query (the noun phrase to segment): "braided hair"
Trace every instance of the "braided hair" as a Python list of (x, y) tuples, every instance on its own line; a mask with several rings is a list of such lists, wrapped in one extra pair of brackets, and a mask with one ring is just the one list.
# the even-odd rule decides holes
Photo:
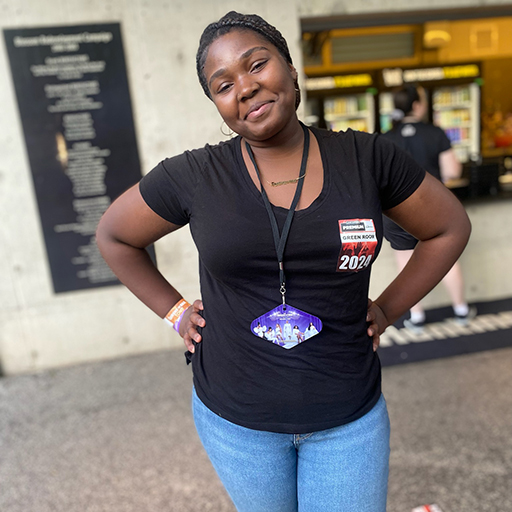
[[(217, 22), (212, 23), (205, 28), (201, 37), (199, 46), (196, 57), (196, 67), (199, 80), (202, 87), (208, 98), (212, 99), (204, 72), (204, 68), (209, 48), (215, 40), (233, 30), (251, 30), (260, 35), (274, 45), (289, 65), (293, 65), (287, 42), (277, 28), (271, 25), (258, 15), (252, 14), (244, 15), (231, 10)], [(296, 108), (300, 102), (300, 93), (297, 82), (295, 86), (297, 93)]]

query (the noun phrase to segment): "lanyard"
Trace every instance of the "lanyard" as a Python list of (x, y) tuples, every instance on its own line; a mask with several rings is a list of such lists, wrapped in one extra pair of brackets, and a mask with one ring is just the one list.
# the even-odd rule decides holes
[[(276, 219), (266, 192), (262, 184), (260, 173), (250, 146), (246, 141), (246, 148), (250, 158), (255, 168), (260, 183), (262, 196), (270, 221), (272, 229), (279, 267), (280, 288), (280, 292), (282, 296), (283, 306), (285, 305), (285, 278), (283, 260), (284, 252), (294, 213), (302, 191), (304, 180), (299, 178), (294, 197), (286, 218), (282, 233), (280, 235)], [(309, 138), (310, 140), (309, 130), (301, 123), (304, 133), (304, 145), (300, 171), (298, 176), (302, 176), (306, 172), (309, 150)]]

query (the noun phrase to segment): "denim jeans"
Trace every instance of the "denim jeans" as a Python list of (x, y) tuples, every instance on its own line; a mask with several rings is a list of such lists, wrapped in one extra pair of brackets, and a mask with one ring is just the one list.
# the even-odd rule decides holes
[(216, 471), (239, 512), (385, 512), (389, 463), (389, 422), (385, 400), (382, 395), (372, 410), (361, 418), (348, 424), (318, 432), (299, 434), (285, 434), (254, 430), (231, 423), (214, 413), (201, 402), (194, 390), (193, 395), (193, 405), (194, 419), (199, 436)]

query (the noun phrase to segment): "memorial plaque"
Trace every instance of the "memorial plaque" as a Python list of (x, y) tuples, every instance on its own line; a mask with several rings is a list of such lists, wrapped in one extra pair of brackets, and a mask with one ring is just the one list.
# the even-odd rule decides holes
[(114, 199), (130, 186), (138, 182), (141, 175), (124, 55), (119, 23), (78, 26), (14, 29), (5, 29), (4, 33), (23, 129), (54, 289), (56, 293), (116, 284), (120, 284), (101, 256), (95, 242), (95, 230), (100, 217)]

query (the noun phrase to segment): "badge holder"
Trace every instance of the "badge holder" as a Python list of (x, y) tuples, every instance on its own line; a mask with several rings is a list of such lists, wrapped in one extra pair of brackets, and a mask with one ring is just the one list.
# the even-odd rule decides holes
[[(317, 317), (286, 304), (285, 294), (286, 294), (283, 258), (285, 247), (295, 210), (301, 194), (304, 180), (298, 180), (296, 191), (281, 234), (279, 234), (279, 229), (266, 192), (261, 182), (261, 176), (252, 151), (248, 143), (246, 141), (246, 149), (255, 168), (260, 183), (262, 197), (270, 220), (278, 259), (280, 279), (280, 292), (282, 296), (282, 304), (255, 319), (251, 324), (251, 332), (258, 337), (271, 342), (286, 349), (290, 349), (318, 334), (322, 329), (322, 321)], [(309, 130), (301, 123), (304, 133), (304, 147), (299, 177), (304, 175), (306, 170), (309, 150)]]
[(319, 318), (288, 305), (283, 304), (255, 319), (251, 324), (251, 330), (256, 336), (280, 346), (286, 349), (290, 349), (316, 335), (322, 330), (322, 323)]

